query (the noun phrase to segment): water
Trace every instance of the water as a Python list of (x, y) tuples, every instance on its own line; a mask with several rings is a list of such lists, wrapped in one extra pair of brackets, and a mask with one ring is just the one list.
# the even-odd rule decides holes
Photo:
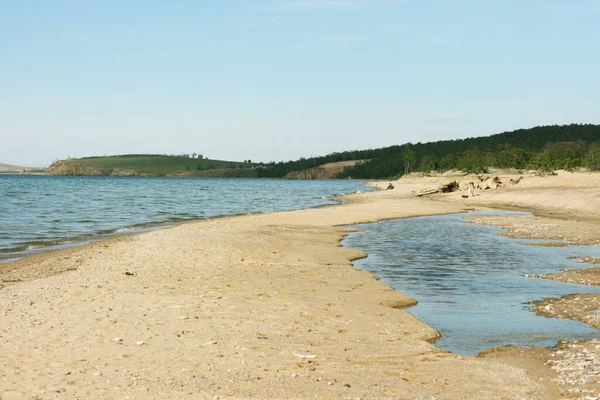
[(337, 203), (336, 195), (368, 190), (361, 181), (304, 181), (261, 179), (181, 178), (147, 177), (88, 177), (13, 175), (0, 175), (0, 262), (16, 259), (34, 253), (90, 241), (113, 235), (149, 229), (182, 221), (219, 216), (309, 208)]
[(575, 260), (567, 260), (569, 256), (586, 256), (600, 257), (600, 246), (541, 247), (523, 245), (536, 240), (513, 239), (497, 235), (501, 230), (495, 227), (474, 225), (464, 221), (465, 214), (402, 219), (356, 226), (366, 231), (351, 234), (344, 241), (344, 246), (365, 250), (369, 257), (355, 261), (355, 266), (374, 273), (397, 290), (412, 296), (420, 302), (410, 312), (442, 333), (443, 337), (435, 344), (440, 348), (463, 354), (475, 354), (484, 349), (508, 344), (522, 347), (539, 346), (553, 346), (560, 340), (578, 340), (598, 337), (598, 331), (580, 322), (535, 316), (524, 303), (548, 297), (557, 297), (572, 293), (599, 293), (600, 288), (526, 277), (525, 274), (538, 274), (585, 266)]

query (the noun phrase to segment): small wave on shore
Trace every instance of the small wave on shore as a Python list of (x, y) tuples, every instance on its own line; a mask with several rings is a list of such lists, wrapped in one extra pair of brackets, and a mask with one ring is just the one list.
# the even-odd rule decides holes
[(0, 177), (0, 192), (2, 196), (3, 211), (0, 215), (0, 263), (10, 261), (33, 254), (85, 244), (93, 241), (120, 235), (142, 232), (188, 221), (207, 218), (318, 207), (340, 203), (339, 195), (355, 192), (364, 186), (362, 181), (299, 181), (264, 179), (238, 179), (232, 180), (217, 178), (189, 179), (171, 178), (134, 178), (10, 175)]

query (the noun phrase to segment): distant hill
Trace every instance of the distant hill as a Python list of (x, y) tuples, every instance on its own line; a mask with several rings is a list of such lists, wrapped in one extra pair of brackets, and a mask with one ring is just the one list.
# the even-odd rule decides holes
[(371, 179), (397, 177), (412, 171), (443, 171), (453, 169), (458, 169), (468, 172), (480, 172), (493, 167), (522, 169), (526, 168), (545, 170), (586, 167), (592, 169), (600, 169), (600, 125), (588, 124), (543, 126), (506, 132), (488, 136), (423, 143), (409, 143), (381, 148), (350, 151), (329, 154), (325, 156), (299, 159), (295, 161), (280, 162), (258, 172), (259, 177), (281, 177), (292, 176), (299, 171), (308, 170), (323, 164), (335, 162), (368, 159), (370, 160), (345, 169), (336, 177), (346, 178)]
[(0, 163), (0, 173), (17, 172), (23, 172), (38, 171), (42, 170), (41, 168), (27, 167), (12, 165), (8, 164)]
[(73, 158), (55, 161), (46, 171), (47, 174), (58, 175), (112, 176), (194, 176), (255, 177), (256, 173), (252, 163), (216, 160), (201, 158), (194, 158), (184, 155), (178, 156), (143, 154), (133, 154), (131, 155), (124, 155), (97, 157)]

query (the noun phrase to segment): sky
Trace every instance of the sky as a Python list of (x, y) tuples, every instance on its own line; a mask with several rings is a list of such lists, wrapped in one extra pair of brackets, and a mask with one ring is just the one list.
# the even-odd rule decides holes
[(230, 160), (281, 161), (326, 154), (330, 152), (487, 135), (532, 126), (575, 123), (600, 123), (600, 0), (237, 0), (59, 0), (0, 0), (0, 163), (40, 167), (68, 157), (138, 153), (198, 153), (210, 158)]

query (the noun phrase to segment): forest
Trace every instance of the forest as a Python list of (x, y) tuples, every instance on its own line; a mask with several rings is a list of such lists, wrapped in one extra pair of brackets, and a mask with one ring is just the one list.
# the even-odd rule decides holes
[(495, 134), (490, 136), (422, 143), (409, 143), (382, 148), (333, 153), (320, 157), (304, 158), (294, 161), (271, 163), (269, 167), (257, 171), (259, 177), (282, 177), (290, 172), (311, 168), (325, 163), (352, 160), (366, 160), (339, 173), (338, 178), (372, 179), (395, 178), (411, 172), (443, 171), (456, 169), (471, 173), (485, 172), (490, 168), (511, 168), (519, 170), (537, 170), (545, 172), (561, 169), (571, 170), (579, 168), (587, 168), (591, 170), (600, 170), (600, 125), (590, 124), (563, 125), (543, 126)]

